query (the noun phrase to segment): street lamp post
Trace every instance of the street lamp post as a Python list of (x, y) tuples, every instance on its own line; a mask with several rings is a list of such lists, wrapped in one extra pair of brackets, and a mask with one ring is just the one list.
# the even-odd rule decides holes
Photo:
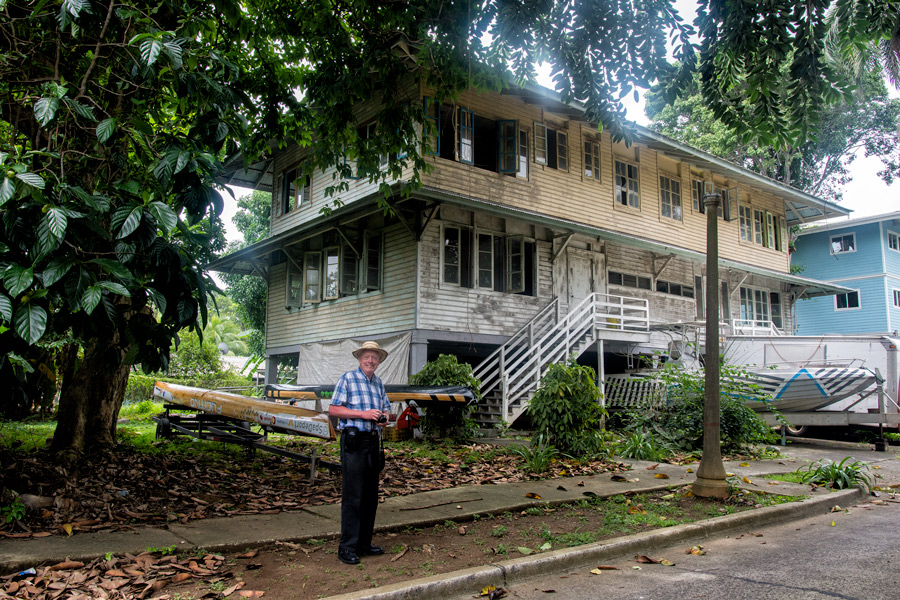
[(705, 365), (705, 396), (703, 416), (703, 451), (696, 479), (692, 486), (693, 495), (704, 497), (726, 498), (728, 494), (725, 469), (722, 461), (720, 441), (721, 437), (720, 424), (720, 356), (719, 339), (718, 210), (721, 205), (722, 199), (719, 193), (705, 194), (703, 199), (707, 218), (706, 308)]

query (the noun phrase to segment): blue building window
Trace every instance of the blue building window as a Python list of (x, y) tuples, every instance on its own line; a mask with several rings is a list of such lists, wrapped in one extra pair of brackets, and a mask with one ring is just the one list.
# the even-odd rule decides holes
[(830, 243), (831, 253), (836, 254), (854, 252), (856, 251), (855, 233), (851, 233), (849, 234), (831, 236)]
[(888, 241), (888, 245), (889, 249), (895, 251), (900, 252), (900, 236), (896, 233), (892, 231), (887, 231)]
[(854, 291), (847, 293), (835, 295), (835, 310), (846, 310), (859, 309), (860, 307), (859, 291)]

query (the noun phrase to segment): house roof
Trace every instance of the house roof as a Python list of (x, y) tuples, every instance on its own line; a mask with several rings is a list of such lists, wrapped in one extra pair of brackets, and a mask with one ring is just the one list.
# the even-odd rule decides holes
[[(636, 235), (627, 234), (521, 208), (509, 206), (426, 186), (413, 192), (412, 198), (451, 204), (471, 209), (476, 209), (499, 216), (517, 218), (537, 223), (550, 228), (579, 234), (663, 254), (679, 256), (700, 263), (705, 262), (705, 254), (674, 245)], [(337, 208), (328, 219), (304, 223), (296, 228), (286, 231), (219, 259), (207, 265), (208, 270), (264, 276), (267, 265), (266, 257), (277, 250), (323, 233), (340, 225), (380, 210), (375, 201), (378, 194), (373, 194), (367, 200)], [(720, 259), (720, 266), (724, 268), (769, 277), (803, 289), (801, 296), (810, 297), (846, 293), (852, 290), (843, 286), (764, 268), (732, 260)], [(403, 184), (394, 186), (399, 189)]]
[(796, 234), (801, 236), (815, 233), (836, 231), (858, 226), (888, 221), (892, 221), (894, 226), (900, 227), (900, 211), (871, 216), (845, 220), (831, 221), (802, 229)]

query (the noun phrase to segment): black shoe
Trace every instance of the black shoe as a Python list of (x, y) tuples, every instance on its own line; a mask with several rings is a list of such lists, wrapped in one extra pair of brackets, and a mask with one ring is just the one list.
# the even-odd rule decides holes
[(383, 555), (385, 550), (381, 547), (376, 545), (370, 545), (368, 549), (362, 552), (363, 555), (373, 555), (371, 556), (379, 555)]
[(350, 565), (355, 565), (360, 563), (360, 559), (358, 555), (350, 550), (346, 550), (340, 549), (338, 553), (339, 560), (344, 563)]

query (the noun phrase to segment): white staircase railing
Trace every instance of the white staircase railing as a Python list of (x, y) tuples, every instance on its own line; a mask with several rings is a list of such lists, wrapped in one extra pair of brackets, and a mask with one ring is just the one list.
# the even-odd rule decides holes
[(647, 300), (606, 294), (594, 293), (570, 310), (563, 318), (559, 318), (559, 307), (557, 299), (474, 369), (474, 375), (482, 381), (481, 392), (483, 398), (489, 398), (499, 391), (501, 399), (501, 418), (511, 422), (522, 413), (550, 364), (563, 361), (572, 353), (580, 356), (600, 332), (649, 332), (649, 305)]
[(732, 335), (761, 336), (780, 336), (784, 333), (769, 320), (732, 319), (730, 323)]

